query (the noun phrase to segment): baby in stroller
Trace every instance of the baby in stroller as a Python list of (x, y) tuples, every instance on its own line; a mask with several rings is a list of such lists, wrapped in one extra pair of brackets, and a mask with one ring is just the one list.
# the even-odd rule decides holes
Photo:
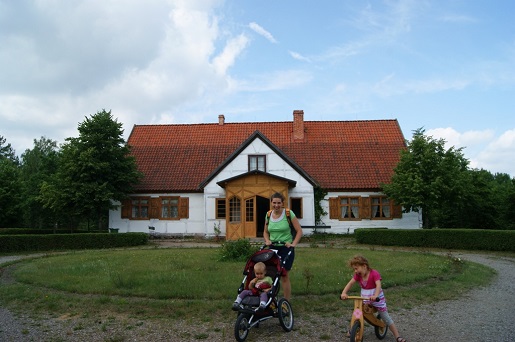
[(257, 311), (262, 311), (268, 307), (271, 303), (277, 305), (277, 296), (280, 286), (280, 279), (283, 272), (283, 262), (274, 249), (265, 249), (264, 247), (252, 255), (247, 262), (243, 272), (244, 277), (238, 291), (238, 295), (232, 307), (233, 311), (239, 311), (243, 308), (249, 309), (252, 307), (257, 307)]
[(284, 266), (291, 253), (288, 253), (283, 259), (278, 255), (276, 250), (264, 246), (251, 256), (247, 262), (243, 272), (244, 277), (238, 289), (238, 295), (232, 307), (238, 314), (235, 324), (235, 336), (237, 341), (242, 342), (246, 339), (250, 329), (257, 326), (264, 321), (273, 318), (278, 318), (283, 330), (288, 332), (293, 329), (294, 321), (292, 308), (289, 302), (286, 298), (278, 298), (278, 294), (280, 289), (280, 279), (286, 270)]
[(263, 262), (257, 262), (254, 266), (254, 273), (255, 277), (249, 282), (247, 290), (243, 290), (237, 297), (233, 305), (233, 310), (238, 311), (240, 304), (244, 298), (250, 295), (260, 295), (260, 301), (259, 310), (264, 310), (267, 304), (268, 298), (267, 292), (269, 291), (272, 286), (273, 281), (271, 277), (266, 275), (267, 267)]

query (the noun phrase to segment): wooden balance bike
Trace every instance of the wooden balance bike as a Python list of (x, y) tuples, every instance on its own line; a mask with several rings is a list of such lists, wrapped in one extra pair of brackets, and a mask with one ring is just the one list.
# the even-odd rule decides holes
[(370, 300), (368, 298), (357, 296), (348, 296), (348, 299), (354, 300), (354, 308), (351, 319), (350, 326), (350, 342), (363, 342), (364, 326), (365, 321), (374, 327), (376, 337), (381, 340), (385, 338), (388, 328), (384, 322), (374, 314), (377, 313), (377, 309), (371, 305), (367, 304), (363, 304), (363, 300)]

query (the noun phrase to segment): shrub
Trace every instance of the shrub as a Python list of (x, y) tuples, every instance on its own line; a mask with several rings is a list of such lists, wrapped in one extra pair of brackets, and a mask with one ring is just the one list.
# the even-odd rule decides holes
[(224, 261), (246, 261), (250, 256), (256, 252), (259, 248), (251, 245), (250, 241), (247, 239), (239, 239), (234, 241), (227, 241), (223, 243), (220, 252), (219, 260)]
[(364, 244), (373, 244), (391, 246), (402, 246), (417, 247), (470, 250), (505, 251), (515, 251), (515, 231), (498, 230), (458, 229), (355, 229), (356, 242)]
[(120, 234), (98, 233), (86, 233), (82, 234), (55, 234), (33, 235), (28, 234), (20, 235), (0, 235), (0, 253), (10, 252), (42, 251), (59, 250), (88, 249), (97, 249), (106, 248), (125, 247), (143, 245), (148, 244), (148, 234), (144, 233), (128, 233)]

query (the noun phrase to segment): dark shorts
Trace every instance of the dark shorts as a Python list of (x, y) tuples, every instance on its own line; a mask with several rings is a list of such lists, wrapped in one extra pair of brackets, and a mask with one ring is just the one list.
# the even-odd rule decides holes
[(272, 246), (272, 249), (276, 249), (278, 250), (277, 254), (281, 257), (281, 261), (285, 259), (289, 251), (291, 250), (291, 254), (288, 258), (284, 267), (287, 271), (290, 271), (292, 267), (294, 261), (295, 253), (295, 248), (290, 248), (283, 246)]

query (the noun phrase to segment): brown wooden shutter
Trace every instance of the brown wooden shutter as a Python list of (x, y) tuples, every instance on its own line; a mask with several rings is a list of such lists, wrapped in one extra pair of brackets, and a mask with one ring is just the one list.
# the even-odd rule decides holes
[(159, 218), (160, 206), (161, 201), (160, 198), (151, 198), (150, 201), (150, 207), (149, 218), (154, 219), (155, 219)]
[(402, 218), (402, 206), (393, 204), (395, 205), (392, 206), (392, 212), (393, 210), (392, 217), (393, 218)]
[(131, 215), (131, 199), (125, 199), (127, 200), (123, 200), (121, 206), (121, 218), (124, 219), (130, 219)]
[(179, 200), (179, 218), (189, 218), (189, 198), (187, 197), (180, 197)]
[(339, 200), (336, 196), (336, 198), (329, 198), (329, 218), (332, 219), (338, 219), (340, 218), (339, 205)]
[(372, 216), (371, 215), (370, 197), (361, 197), (361, 209), (360, 207), (361, 217), (363, 219), (368, 219)]

